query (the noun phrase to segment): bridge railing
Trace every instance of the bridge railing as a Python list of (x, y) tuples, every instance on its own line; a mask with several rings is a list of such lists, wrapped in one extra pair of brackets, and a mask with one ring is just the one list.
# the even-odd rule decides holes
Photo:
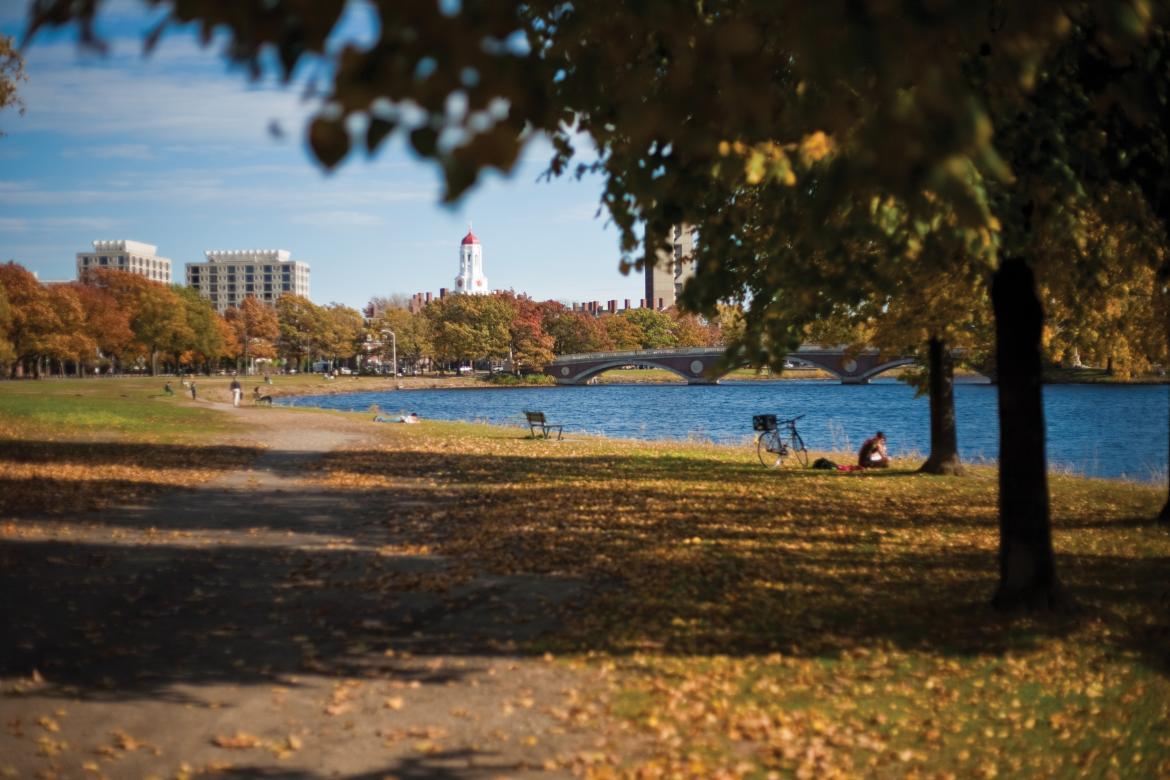
[[(627, 359), (631, 362), (636, 362), (640, 358), (698, 356), (720, 356), (725, 352), (724, 347), (694, 347), (690, 348), (671, 348), (567, 354), (555, 358), (552, 364), (561, 365), (568, 363), (589, 361)], [(799, 346), (796, 350), (789, 352), (788, 356), (798, 359), (801, 354), (845, 354), (848, 350), (847, 346), (838, 345), (834, 346), (807, 343)], [(874, 348), (864, 348), (854, 353), (860, 355), (879, 355), (881, 350)]]
[(561, 355), (552, 362), (559, 364), (576, 362), (628, 358), (631, 358), (631, 362), (635, 362), (639, 358), (703, 355), (721, 355), (724, 351), (724, 347), (697, 347), (693, 348), (673, 348), (585, 353)]

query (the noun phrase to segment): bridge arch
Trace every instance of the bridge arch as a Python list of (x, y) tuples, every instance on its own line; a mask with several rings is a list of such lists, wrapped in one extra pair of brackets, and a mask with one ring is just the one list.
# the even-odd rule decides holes
[(889, 370), (900, 367), (917, 364), (919, 359), (909, 357), (901, 357), (883, 363), (876, 366), (862, 374), (858, 379), (865, 382)]
[[(714, 384), (736, 368), (729, 366), (715, 375), (711, 370), (721, 363), (724, 353), (722, 348), (678, 348), (578, 354), (561, 356), (545, 367), (545, 373), (555, 378), (558, 384), (579, 385), (608, 370), (631, 364), (650, 366), (672, 372), (690, 384)], [(824, 370), (845, 384), (866, 384), (872, 378), (893, 368), (916, 363), (918, 358), (903, 355), (889, 356), (874, 348), (852, 351), (847, 348), (805, 344), (789, 354), (788, 359)]]
[(649, 358), (640, 358), (636, 360), (616, 360), (605, 362), (589, 368), (574, 376), (575, 384), (586, 384), (590, 380), (603, 373), (610, 370), (633, 364), (640, 366), (646, 366), (669, 371), (688, 383), (695, 383), (696, 377), (681, 370), (665, 362)]

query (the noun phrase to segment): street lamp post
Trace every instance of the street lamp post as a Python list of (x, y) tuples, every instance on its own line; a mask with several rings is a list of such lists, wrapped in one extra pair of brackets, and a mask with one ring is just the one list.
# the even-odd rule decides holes
[(380, 333), (390, 335), (392, 342), (392, 374), (396, 381), (397, 377), (396, 338), (394, 331), (387, 329), (383, 329)]

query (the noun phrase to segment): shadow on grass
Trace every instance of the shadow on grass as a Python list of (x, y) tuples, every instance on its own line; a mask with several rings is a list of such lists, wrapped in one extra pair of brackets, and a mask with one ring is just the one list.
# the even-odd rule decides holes
[[(256, 685), (304, 672), (446, 683), (455, 672), (425, 672), (384, 654), (384, 649), (477, 657), (545, 651), (741, 655), (772, 653), (821, 658), (876, 645), (959, 655), (997, 654), (1075, 632), (1087, 619), (1103, 624), (1105, 641), (1166, 672), (1167, 653), (1145, 630), (1150, 621), (1163, 620), (1168, 557), (1076, 552), (1061, 553), (1059, 564), (1066, 584), (1085, 609), (1076, 619), (1007, 620), (985, 606), (996, 581), (994, 497), (979, 511), (937, 500), (905, 508), (905, 493), (864, 497), (834, 493), (812, 472), (770, 473), (691, 458), (515, 456), (359, 451), (307, 464), (298, 453), (271, 453), (264, 463), (291, 474), (335, 470), (404, 480), (365, 489), (214, 487), (168, 497), (151, 507), (105, 511), (85, 517), (85, 533), (65, 542), (9, 533), (0, 540), (0, 635), (0, 675), (26, 676), (37, 670), (69, 696), (123, 698), (173, 696), (174, 683), (227, 682)], [(169, 458), (167, 448), (85, 446), (84, 455), (159, 464)], [(734, 491), (753, 482), (786, 490)], [(1094, 518), (1075, 516), (1061, 521), (1069, 529)], [(38, 488), (10, 479), (6, 490)], [(406, 478), (427, 477), (438, 484), (421, 485)], [(556, 482), (572, 478), (572, 487), (557, 491)]]
[[(483, 750), (465, 749), (439, 751), (420, 756), (410, 756), (401, 758), (380, 770), (345, 776), (347, 780), (385, 780), (390, 777), (399, 780), (474, 780), (507, 777), (513, 773), (531, 770), (530, 766), (500, 759), (499, 754)], [(321, 776), (297, 771), (287, 771), (265, 767), (236, 766), (216, 770), (216, 776), (224, 778), (275, 780), (304, 780)]]

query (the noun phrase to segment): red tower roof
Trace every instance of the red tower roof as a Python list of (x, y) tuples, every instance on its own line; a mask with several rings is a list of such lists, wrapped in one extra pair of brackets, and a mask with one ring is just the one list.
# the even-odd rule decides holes
[(461, 245), (476, 244), (480, 243), (477, 237), (469, 230), (468, 234), (462, 239)]

